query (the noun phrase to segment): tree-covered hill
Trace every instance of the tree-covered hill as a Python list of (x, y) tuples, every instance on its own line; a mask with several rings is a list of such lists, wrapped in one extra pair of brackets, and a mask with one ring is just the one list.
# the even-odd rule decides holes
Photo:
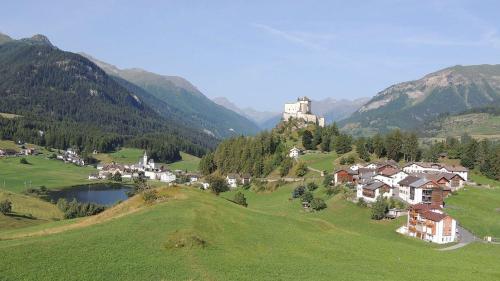
[[(53, 46), (46, 37), (38, 35), (31, 38), (18, 40), (4, 40), (0, 47), (0, 112), (17, 114), (24, 117), (11, 119), (0, 119), (0, 136), (9, 139), (28, 141), (38, 144), (61, 148), (76, 146), (83, 150), (92, 150), (109, 151), (128, 142), (143, 149), (162, 148), (166, 161), (180, 157), (179, 148), (200, 156), (208, 148), (212, 148), (218, 140), (199, 130), (189, 128), (159, 114), (140, 97), (121, 85), (91, 61), (77, 54), (63, 51)], [(147, 92), (142, 97), (147, 98)]]
[(343, 129), (358, 134), (373, 134), (377, 132), (385, 132), (393, 128), (414, 129), (443, 113), (457, 113), (470, 109), (487, 106), (500, 105), (500, 65), (476, 65), (472, 66), (456, 66), (444, 69), (426, 76), (421, 79), (391, 86), (379, 93), (350, 117), (339, 122)]

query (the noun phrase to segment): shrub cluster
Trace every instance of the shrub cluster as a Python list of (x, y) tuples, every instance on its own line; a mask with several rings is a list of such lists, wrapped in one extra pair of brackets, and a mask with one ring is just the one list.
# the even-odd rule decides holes
[(99, 204), (91, 203), (83, 203), (77, 202), (75, 198), (70, 202), (63, 198), (60, 198), (57, 202), (57, 206), (60, 210), (64, 212), (64, 217), (67, 219), (89, 216), (95, 215), (105, 210), (105, 206)]

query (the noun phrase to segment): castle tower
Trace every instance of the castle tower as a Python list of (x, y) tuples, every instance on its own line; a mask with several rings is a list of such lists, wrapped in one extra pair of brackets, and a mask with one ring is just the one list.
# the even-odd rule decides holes
[(299, 113), (300, 112), (304, 114), (311, 114), (311, 100), (305, 96), (304, 97), (298, 98), (298, 102), (300, 105)]

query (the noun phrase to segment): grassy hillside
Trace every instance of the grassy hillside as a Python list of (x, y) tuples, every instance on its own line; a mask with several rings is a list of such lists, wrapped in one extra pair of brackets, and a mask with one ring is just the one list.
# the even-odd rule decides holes
[(198, 167), (200, 160), (201, 159), (197, 157), (186, 153), (181, 152), (181, 154), (182, 160), (167, 165), (170, 169), (175, 170), (185, 170), (193, 172), (194, 171), (198, 171)]
[(486, 113), (468, 113), (470, 114), (455, 115), (439, 118), (428, 124), (424, 130), (424, 134), (443, 138), (450, 136), (458, 137), (466, 133), (476, 138), (500, 139), (500, 116)]
[[(245, 208), (208, 193), (192, 189), (184, 189), (181, 196), (172, 197), (166, 202), (134, 212), (120, 218), (82, 228), (70, 230), (52, 235), (0, 241), (0, 255), (9, 257), (0, 264), (1, 276), (7, 280), (238, 280), (399, 280), (407, 276), (418, 276), (422, 280), (499, 280), (500, 269), (497, 265), (500, 255), (500, 246), (474, 244), (456, 251), (444, 252), (436, 251), (433, 245), (398, 235), (394, 230), (403, 221), (385, 221), (377, 222), (369, 220), (369, 210), (358, 207), (338, 197), (328, 201), (329, 208), (319, 213), (305, 213), (297, 200), (288, 201), (293, 186), (288, 185), (273, 193), (246, 193), (250, 207)], [(59, 221), (51, 226), (68, 223)]]
[(458, 220), (460, 224), (474, 232), (480, 238), (487, 236), (500, 237), (500, 184), (497, 183), (496, 188), (480, 188), (468, 187), (461, 191), (456, 195), (452, 196), (446, 200), (447, 212)]
[(328, 171), (330, 172), (334, 170), (334, 162), (336, 158), (337, 160), (337, 156), (335, 152), (331, 152), (329, 153), (314, 153), (302, 155), (299, 159), (304, 162), (310, 167), (321, 171)]
[(79, 184), (88, 183), (88, 175), (96, 170), (91, 167), (81, 167), (70, 164), (66, 164), (61, 161), (48, 159), (42, 156), (27, 156), (28, 164), (20, 164), (20, 157), (12, 157), (0, 159), (0, 188), (15, 192), (20, 192), (30, 187), (46, 186), (48, 188), (60, 188)]
[(0, 229), (12, 229), (45, 223), (52, 220), (63, 219), (63, 213), (54, 205), (48, 202), (43, 201), (39, 199), (15, 193), (4, 191), (0, 189), (0, 201), (6, 200), (6, 199), (12, 202), (12, 214), (5, 216), (0, 214)]
[(114, 162), (122, 164), (134, 164), (138, 162), (142, 158), (144, 154), (144, 150), (140, 149), (132, 148), (123, 148), (115, 152), (109, 153), (101, 153), (93, 156), (97, 159), (104, 163), (109, 163)]

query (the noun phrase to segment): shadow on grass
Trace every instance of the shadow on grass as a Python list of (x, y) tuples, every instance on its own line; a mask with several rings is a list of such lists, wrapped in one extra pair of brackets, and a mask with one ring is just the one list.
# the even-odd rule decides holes
[(25, 219), (36, 220), (37, 218), (31, 215), (20, 214), (16, 213), (9, 213), (7, 214), (3, 214), (6, 216), (11, 217), (15, 219)]

